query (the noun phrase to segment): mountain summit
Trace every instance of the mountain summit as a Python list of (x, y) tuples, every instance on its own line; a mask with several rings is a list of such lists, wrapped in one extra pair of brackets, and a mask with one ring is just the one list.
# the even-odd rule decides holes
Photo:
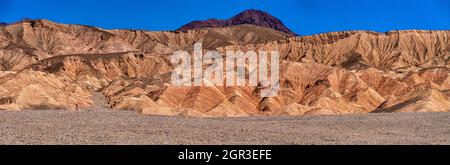
[(203, 21), (194, 21), (187, 24), (178, 29), (177, 31), (184, 31), (192, 29), (203, 28), (210, 28), (225, 27), (238, 25), (245, 24), (250, 24), (259, 26), (269, 28), (283, 32), (292, 36), (296, 36), (296, 34), (286, 27), (280, 20), (266, 12), (258, 10), (251, 9), (243, 12), (229, 19), (225, 20), (211, 19)]

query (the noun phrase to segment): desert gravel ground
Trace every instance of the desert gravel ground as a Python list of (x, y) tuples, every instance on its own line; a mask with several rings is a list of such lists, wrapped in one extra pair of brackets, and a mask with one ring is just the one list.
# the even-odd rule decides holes
[(236, 118), (218, 118), (206, 119), (174, 117), (148, 116), (129, 111), (97, 110), (91, 110), (79, 112), (48, 110), (40, 110), (15, 112), (7, 111), (0, 111), (0, 144), (450, 144), (450, 113), (412, 113), (376, 114), (337, 116), (310, 116), (288, 117), (258, 117)]

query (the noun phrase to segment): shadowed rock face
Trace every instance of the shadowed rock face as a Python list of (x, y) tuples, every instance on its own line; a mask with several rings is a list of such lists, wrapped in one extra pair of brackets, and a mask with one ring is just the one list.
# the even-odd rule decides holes
[(229, 19), (225, 20), (211, 19), (204, 21), (194, 21), (187, 24), (178, 29), (178, 31), (184, 31), (194, 29), (205, 28), (209, 28), (226, 27), (245, 24), (249, 24), (258, 26), (265, 27), (280, 31), (287, 34), (291, 36), (296, 36), (296, 34), (290, 30), (278, 19), (269, 14), (269, 13), (257, 10), (252, 10), (252, 9), (243, 12)]
[[(158, 32), (127, 30), (105, 30), (88, 26), (60, 24), (44, 20), (29, 20), (0, 27), (0, 109), (7, 110), (42, 109), (82, 109), (91, 107), (93, 103), (91, 91), (100, 91), (107, 97), (110, 108), (121, 110), (133, 110), (152, 115), (186, 116), (193, 117), (231, 117), (261, 115), (283, 115), (352, 114), (386, 112), (433, 112), (450, 110), (450, 72), (449, 68), (450, 56), (450, 31), (396, 31), (385, 33), (362, 31), (337, 32), (303, 37), (292, 37), (277, 30), (248, 24), (228, 27), (187, 30), (182, 32)], [(202, 42), (204, 48), (221, 52), (229, 50), (279, 50), (281, 55), (280, 72), (280, 83), (281, 89), (277, 97), (261, 98), (258, 94), (261, 87), (224, 87), (220, 86), (202, 87), (177, 87), (170, 84), (170, 76), (174, 67), (170, 62), (170, 55), (177, 50), (192, 51), (195, 42)]]

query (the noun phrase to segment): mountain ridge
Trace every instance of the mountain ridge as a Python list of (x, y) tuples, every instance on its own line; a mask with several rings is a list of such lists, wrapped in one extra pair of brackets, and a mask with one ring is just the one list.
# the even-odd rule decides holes
[[(0, 110), (63, 109), (77, 110), (95, 107), (91, 91), (101, 92), (107, 99), (109, 108), (119, 110), (133, 110), (149, 115), (183, 116), (194, 117), (229, 117), (265, 115), (274, 116), (282, 115), (353, 114), (389, 112), (446, 112), (450, 110), (450, 31), (405, 30), (382, 33), (367, 31), (351, 31), (335, 32), (299, 37), (290, 37), (286, 34), (270, 28), (246, 24), (227, 27), (193, 29), (182, 32), (170, 31), (111, 30), (88, 26), (61, 24), (45, 20), (30, 20), (0, 27)], [(175, 67), (170, 62), (170, 55), (179, 50), (192, 51), (193, 44), (202, 42), (205, 49), (219, 51), (278, 50), (280, 54), (280, 86), (282, 90), (277, 97), (269, 98), (262, 98), (255, 94), (262, 87), (223, 87), (219, 86), (205, 87), (178, 87), (170, 84), (170, 74)]]
[(184, 31), (193, 29), (204, 28), (209, 28), (226, 27), (244, 24), (248, 24), (265, 27), (277, 30), (283, 32), (292, 36), (297, 36), (297, 34), (293, 32), (282, 23), (282, 21), (266, 12), (258, 10), (250, 9), (238, 14), (230, 18), (225, 20), (221, 20), (213, 18), (203, 21), (193, 21), (177, 29), (177, 31)]

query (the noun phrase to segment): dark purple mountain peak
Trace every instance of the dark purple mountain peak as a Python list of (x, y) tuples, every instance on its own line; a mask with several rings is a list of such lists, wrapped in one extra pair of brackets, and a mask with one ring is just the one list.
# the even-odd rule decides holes
[(280, 20), (266, 12), (258, 10), (251, 9), (240, 13), (237, 15), (227, 20), (210, 19), (205, 21), (194, 21), (185, 25), (178, 29), (178, 31), (184, 31), (192, 29), (205, 28), (213, 28), (233, 26), (244, 24), (249, 24), (269, 28), (283, 32), (292, 36), (296, 36), (296, 34), (287, 28)]

